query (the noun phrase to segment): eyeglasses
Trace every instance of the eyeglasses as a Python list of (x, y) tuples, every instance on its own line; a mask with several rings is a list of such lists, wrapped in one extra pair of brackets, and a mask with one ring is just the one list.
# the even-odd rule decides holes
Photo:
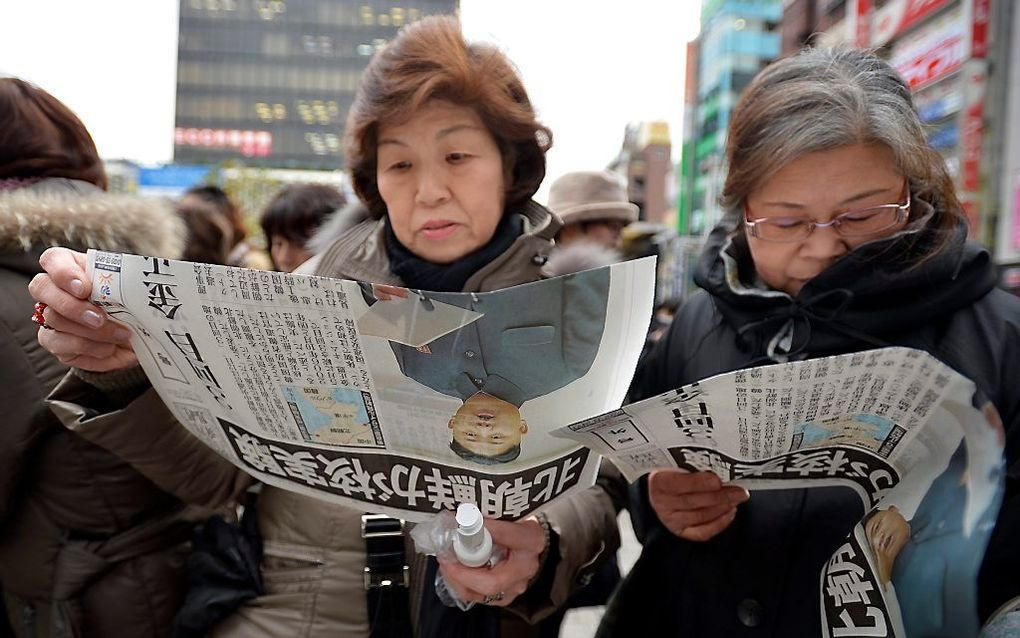
[(806, 240), (815, 228), (833, 227), (840, 236), (847, 237), (859, 237), (872, 235), (891, 228), (901, 223), (909, 216), (910, 200), (908, 192), (905, 203), (884, 205), (849, 211), (838, 215), (828, 222), (817, 222), (801, 216), (777, 216), (754, 219), (748, 219), (749, 211), (745, 203), (745, 216), (744, 223), (750, 235), (764, 241), (781, 242), (794, 242)]

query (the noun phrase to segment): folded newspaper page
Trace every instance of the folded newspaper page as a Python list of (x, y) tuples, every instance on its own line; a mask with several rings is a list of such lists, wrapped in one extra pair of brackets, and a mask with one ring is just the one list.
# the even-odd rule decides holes
[(656, 468), (714, 472), (723, 480), (754, 489), (806, 488), (822, 485), (845, 485), (858, 494), (867, 512), (820, 573), (820, 602), (825, 636), (976, 636), (976, 577), (1002, 497), (1004, 430), (994, 407), (976, 394), (973, 383), (925, 352), (897, 347), (743, 370), (716, 376), (556, 431), (609, 457), (631, 481)]
[(464, 502), (475, 502), (485, 515), (513, 520), (533, 513), (560, 496), (593, 484), (601, 457), (576, 442), (550, 435), (553, 429), (618, 408), (624, 398), (646, 336), (654, 293), (654, 259), (633, 261), (488, 293), (431, 293), (340, 280), (91, 251), (87, 255), (95, 302), (133, 330), (132, 345), (156, 391), (184, 427), (237, 466), (266, 483), (359, 509), (419, 521)]
[(453, 305), (430, 301), (427, 296), (414, 294), (401, 296), (399, 294), (389, 296), (386, 303), (376, 303), (357, 320), (357, 328), (362, 337), (371, 336), (384, 338), (397, 343), (419, 348), (448, 333), (460, 328), (481, 317), (484, 314)]

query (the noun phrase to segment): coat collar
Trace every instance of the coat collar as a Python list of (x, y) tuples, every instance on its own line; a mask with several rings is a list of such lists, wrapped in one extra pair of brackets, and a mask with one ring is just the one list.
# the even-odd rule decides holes
[[(823, 353), (844, 350), (852, 344), (878, 346), (927, 322), (933, 322), (981, 298), (995, 286), (996, 274), (986, 249), (967, 241), (967, 228), (963, 222), (946, 232), (931, 225), (931, 206), (925, 204), (927, 215), (901, 233), (857, 247), (805, 285), (796, 297), (758, 285), (745, 239), (733, 233), (733, 224), (722, 224), (711, 233), (695, 274), (695, 282), (708, 291), (724, 321), (738, 333), (743, 344), (769, 360), (780, 361), (788, 356)], [(947, 232), (950, 241), (941, 252), (918, 264), (910, 265), (913, 258)]]
[(458, 396), (462, 401), (466, 401), (476, 393), (482, 392), (514, 405), (515, 407), (520, 408), (526, 400), (526, 393), (518, 386), (500, 375), (490, 374), (483, 379), (477, 379), (482, 383), (477, 383), (466, 371), (455, 377), (454, 383)]
[[(501, 255), (472, 275), (465, 284), (464, 292), (477, 292), (490, 291), (542, 279), (542, 268), (548, 260), (556, 233), (563, 224), (558, 217), (532, 200), (519, 214), (524, 217), (524, 230), (521, 236)], [(368, 220), (357, 225), (340, 235), (322, 255), (315, 270), (317, 275), (393, 285), (404, 285), (391, 271), (385, 247), (385, 220)]]

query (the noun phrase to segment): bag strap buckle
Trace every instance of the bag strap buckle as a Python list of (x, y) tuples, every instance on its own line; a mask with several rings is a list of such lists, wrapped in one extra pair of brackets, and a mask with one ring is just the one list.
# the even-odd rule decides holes
[(377, 514), (364, 514), (361, 518), (361, 535), (365, 542), (366, 554), (366, 565), (363, 571), (364, 586), (366, 590), (396, 586), (410, 587), (409, 568), (405, 561), (404, 538), (404, 529), (405, 525), (403, 520)]
[(385, 587), (398, 586), (409, 587), (409, 566), (403, 565), (400, 573), (394, 572), (373, 572), (371, 568), (366, 566), (363, 574), (364, 582), (364, 586), (366, 590)]

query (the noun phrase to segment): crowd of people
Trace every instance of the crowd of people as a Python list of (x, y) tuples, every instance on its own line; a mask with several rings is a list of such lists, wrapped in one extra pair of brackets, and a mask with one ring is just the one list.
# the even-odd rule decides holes
[[(91, 303), (84, 251), (89, 248), (341, 278), (445, 293), (490, 291), (618, 262), (620, 233), (639, 216), (618, 176), (605, 171), (572, 172), (553, 181), (547, 207), (532, 199), (544, 179), (553, 133), (541, 123), (512, 61), (491, 44), (465, 41), (456, 18), (430, 17), (406, 26), (368, 63), (347, 119), (343, 142), (354, 196), (317, 184), (286, 186), (266, 205), (259, 220), (267, 252), (260, 251), (236, 204), (217, 186), (194, 187), (175, 203), (109, 193), (100, 156), (86, 128), (67, 107), (40, 88), (16, 78), (0, 78), (0, 123), (0, 164), (1, 389), (8, 412), (0, 437), (0, 636), (555, 636), (565, 607), (610, 601), (598, 635), (801, 636), (822, 634), (818, 592), (820, 570), (863, 512), (859, 499), (839, 487), (748, 492), (711, 474), (658, 470), (630, 486), (610, 463), (603, 463), (595, 485), (520, 521), (486, 521), (494, 542), (507, 550), (506, 560), (486, 569), (416, 554), (404, 524), (256, 482), (179, 425), (139, 367), (127, 330)], [(660, 303), (627, 400), (643, 399), (716, 374), (760, 365), (901, 345), (927, 351), (973, 380), (999, 413), (1005, 430), (1005, 493), (969, 608), (960, 614), (904, 609), (908, 636), (976, 636), (971, 612), (994, 637), (1020, 626), (1020, 303), (995, 287), (997, 274), (986, 249), (967, 240), (967, 225), (944, 161), (928, 146), (907, 85), (885, 61), (864, 51), (811, 49), (769, 65), (746, 88), (729, 122), (723, 220), (709, 238), (694, 277), (701, 290), (683, 302)], [(233, 522), (244, 505), (255, 571), (239, 595), (216, 598), (193, 556), (195, 529), (215, 516)], [(628, 507), (644, 547), (637, 564), (622, 582), (613, 558), (620, 539), (616, 516)], [(441, 603), (433, 586), (437, 572), (463, 601), (478, 603), (465, 611)], [(382, 587), (366, 587), (365, 568), (402, 572), (408, 575)], [(364, 525), (389, 533), (382, 544), (365, 543)]]

